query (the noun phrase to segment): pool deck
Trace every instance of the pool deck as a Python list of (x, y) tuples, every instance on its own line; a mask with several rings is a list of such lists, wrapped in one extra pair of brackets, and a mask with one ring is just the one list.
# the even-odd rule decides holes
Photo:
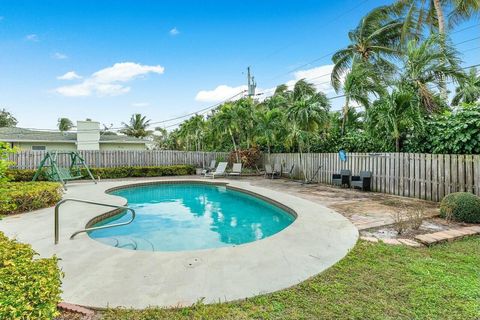
[(4, 218), (0, 222), (0, 230), (8, 236), (31, 245), (42, 257), (49, 257), (55, 254), (61, 259), (59, 263), (65, 274), (62, 286), (62, 299), (68, 302), (95, 308), (118, 307), (144, 308), (150, 306), (181, 306), (190, 305), (201, 300), (206, 303), (220, 302), (240, 299), (289, 287), (320, 273), (343, 258), (356, 243), (359, 231), (347, 218), (320, 204), (265, 186), (258, 186), (260, 179), (221, 179), (209, 180), (192, 177), (104, 181), (96, 185), (92, 183), (72, 183), (63, 198), (77, 198), (125, 206), (126, 200), (120, 197), (106, 194), (106, 190), (119, 186), (156, 181), (192, 180), (206, 182), (226, 182), (231, 186), (255, 193), (279, 202), (295, 211), (299, 217), (289, 226), (273, 236), (257, 241), (232, 247), (192, 251), (172, 252), (158, 252), (136, 251), (112, 247), (94, 240), (84, 233), (80, 234), (73, 240), (69, 240), (70, 234), (84, 228), (90, 219), (111, 210), (107, 208), (72, 202), (63, 204), (60, 211), (60, 240), (58, 245), (54, 245), (54, 209), (50, 208)]

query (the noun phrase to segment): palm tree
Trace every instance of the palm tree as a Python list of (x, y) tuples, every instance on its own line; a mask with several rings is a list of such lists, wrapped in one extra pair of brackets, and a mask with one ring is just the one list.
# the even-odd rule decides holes
[(70, 119), (66, 118), (59, 118), (57, 122), (58, 129), (62, 132), (71, 130), (74, 126), (72, 121)]
[(452, 27), (464, 21), (469, 19), (480, 12), (480, 1), (476, 0), (398, 0), (391, 8), (394, 13), (405, 16), (404, 34), (404, 38), (408, 37), (408, 33), (418, 38), (422, 34), (424, 27), (430, 27), (430, 34), (447, 35), (447, 26), (444, 12), (449, 9), (448, 20), (448, 26)]
[(152, 131), (146, 129), (149, 127), (151, 120), (147, 120), (146, 116), (142, 116), (142, 115), (137, 113), (132, 115), (130, 119), (128, 124), (123, 122), (122, 121), (123, 128), (120, 132), (128, 136), (139, 138), (144, 138), (152, 134)]
[(467, 76), (463, 79), (459, 81), (459, 85), (456, 89), (455, 95), (452, 100), (452, 105), (456, 106), (462, 102), (467, 103), (474, 103), (480, 100), (480, 75), (475, 68), (471, 68)]
[(286, 115), (289, 122), (289, 128), (290, 132), (287, 143), (291, 145), (296, 142), (300, 156), (300, 165), (303, 166), (304, 178), (306, 182), (308, 180), (306, 167), (306, 163), (303, 159), (303, 151), (310, 152), (310, 137), (311, 133), (318, 131), (322, 125), (328, 122), (329, 116), (330, 103), (325, 94), (317, 92), (313, 84), (309, 83), (302, 79), (296, 83), (290, 95), (289, 104)]
[(238, 145), (236, 139), (240, 128), (239, 123), (241, 120), (237, 113), (237, 109), (234, 102), (227, 102), (219, 107), (213, 119), (213, 124), (215, 132), (220, 135), (227, 133), (231, 140), (235, 153), (237, 162), (240, 162), (238, 151)]
[(400, 41), (401, 30), (403, 23), (401, 19), (397, 19), (391, 18), (391, 9), (387, 6), (382, 6), (371, 11), (363, 18), (355, 29), (349, 32), (350, 45), (336, 52), (332, 58), (334, 65), (331, 76), (331, 82), (337, 93), (340, 88), (342, 78), (351, 68), (356, 63), (362, 62), (377, 72), (377, 74), (388, 76), (395, 70), (395, 66), (390, 60), (400, 55), (399, 45)]
[(269, 155), (271, 152), (271, 147), (280, 132), (282, 128), (281, 119), (282, 121), (282, 113), (278, 108), (268, 109), (261, 108), (254, 113), (255, 121), (255, 127), (257, 139), (261, 139), (266, 142), (267, 147), (267, 151)]
[(354, 102), (366, 109), (370, 106), (370, 97), (373, 95), (379, 97), (387, 92), (381, 84), (381, 81), (377, 74), (369, 67), (362, 63), (356, 63), (347, 75), (343, 84), (343, 90), (345, 97), (345, 103), (343, 109), (343, 118), (341, 128), (341, 134), (344, 134), (346, 122), (348, 121), (348, 115), (350, 114), (351, 107), (350, 103)]
[(419, 108), (420, 104), (415, 93), (406, 88), (396, 89), (391, 93), (384, 96), (375, 102), (371, 108), (367, 110), (367, 122), (371, 131), (377, 135), (381, 134), (380, 138), (384, 138), (385, 133), (389, 134), (395, 142), (395, 146), (396, 152), (400, 152), (401, 146), (401, 141), (407, 130), (413, 127), (417, 128), (421, 126), (423, 117), (421, 108)]
[(442, 36), (431, 36), (423, 42), (416, 40), (411, 40), (407, 43), (404, 57), (403, 58), (403, 72), (401, 76), (402, 85), (411, 87), (414, 91), (425, 110), (431, 112), (439, 109), (439, 100), (435, 89), (441, 90), (442, 86), (442, 82), (446, 79), (450, 79), (453, 81), (460, 81), (464, 76), (460, 64), (460, 60), (458, 57), (458, 53), (448, 41), (444, 42)]

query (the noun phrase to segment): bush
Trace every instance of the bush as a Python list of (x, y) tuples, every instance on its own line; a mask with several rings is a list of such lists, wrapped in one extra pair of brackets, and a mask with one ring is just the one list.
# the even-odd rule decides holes
[(480, 197), (477, 196), (471, 193), (463, 192), (459, 192), (455, 193), (452, 193), (444, 197), (441, 202), (440, 207), (440, 216), (445, 218), (463, 222), (472, 223), (480, 223)]
[[(136, 167), (97, 168), (89, 168), (95, 178), (108, 179), (135, 177), (148, 177), (167, 176), (188, 175), (195, 174), (195, 167), (188, 165), (174, 165), (170, 166), (158, 166)], [(37, 170), (31, 170), (11, 169), (8, 173), (9, 178), (13, 181), (31, 181), (36, 171)], [(85, 169), (82, 169), (82, 174), (85, 179), (90, 179)], [(38, 179), (40, 181), (46, 180), (45, 174), (41, 174)]]
[(0, 319), (53, 319), (59, 314), (56, 307), (60, 300), (60, 296), (61, 292), (60, 287), (62, 274), (58, 266), (56, 257), (49, 258), (33, 259), (37, 253), (28, 245), (10, 240), (0, 231)]
[(61, 200), (62, 193), (60, 184), (53, 182), (11, 182), (0, 185), (0, 214), (11, 214), (24, 212), (52, 206), (56, 203)]
[(230, 163), (236, 163), (237, 161), (237, 154), (244, 168), (250, 168), (254, 169), (260, 162), (262, 156), (261, 151), (257, 148), (249, 148), (251, 149), (241, 150), (236, 151), (238, 152), (233, 151), (229, 154), (228, 161)]

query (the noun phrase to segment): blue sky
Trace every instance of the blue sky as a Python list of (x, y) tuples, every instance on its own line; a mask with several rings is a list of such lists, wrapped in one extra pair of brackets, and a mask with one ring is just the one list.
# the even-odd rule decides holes
[[(22, 127), (41, 128), (55, 128), (58, 117), (67, 117), (73, 120), (89, 118), (117, 127), (133, 113), (141, 112), (154, 121), (160, 121), (201, 109), (242, 90), (246, 82), (245, 69), (251, 64), (259, 89), (267, 90), (278, 84), (303, 77), (315, 78), (320, 88), (332, 96), (336, 95), (325, 82), (329, 77), (317, 77), (329, 72), (331, 62), (328, 57), (302, 67), (297, 68), (348, 44), (347, 32), (355, 26), (363, 15), (373, 8), (391, 2), (378, 0), (312, 1), (249, 0), (239, 1), (92, 1), (19, 1), (0, 0), (0, 108), (6, 108), (14, 114)], [(480, 38), (458, 46), (466, 65), (480, 63), (479, 52)], [(472, 28), (453, 34), (453, 42), (457, 43), (476, 37), (480, 34), (479, 20), (465, 23), (456, 29)], [(342, 102), (334, 99), (334, 107), (338, 108)], [(164, 123), (170, 126), (178, 121)]]

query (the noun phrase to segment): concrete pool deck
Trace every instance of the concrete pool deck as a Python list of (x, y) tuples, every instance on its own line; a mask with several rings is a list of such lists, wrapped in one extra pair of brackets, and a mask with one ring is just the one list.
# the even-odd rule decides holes
[[(190, 305), (201, 300), (207, 303), (229, 301), (275, 291), (294, 285), (323, 271), (344, 257), (357, 241), (358, 231), (350, 221), (334, 211), (319, 204), (282, 192), (254, 185), (247, 179), (215, 179), (214, 182), (227, 182), (230, 186), (252, 192), (279, 202), (295, 211), (298, 216), (292, 224), (282, 231), (270, 237), (257, 241), (232, 247), (192, 251), (168, 252), (136, 251), (111, 247), (92, 239), (85, 233), (80, 234), (73, 240), (69, 240), (70, 234), (84, 228), (91, 219), (112, 209), (73, 202), (65, 203), (60, 210), (60, 242), (54, 246), (53, 207), (0, 219), (0, 230), (10, 237), (29, 244), (43, 257), (49, 257), (55, 254), (61, 259), (59, 263), (65, 274), (62, 286), (62, 299), (71, 303), (97, 308), (118, 307), (144, 308), (150, 306), (160, 306), (165, 307)], [(109, 189), (121, 186), (142, 183), (141, 179), (135, 180), (103, 181), (96, 185), (89, 183), (72, 183), (63, 198), (76, 198), (125, 206), (126, 199), (104, 193)], [(145, 179), (146, 182), (188, 180), (206, 182), (213, 181), (199, 178), (176, 178)]]

